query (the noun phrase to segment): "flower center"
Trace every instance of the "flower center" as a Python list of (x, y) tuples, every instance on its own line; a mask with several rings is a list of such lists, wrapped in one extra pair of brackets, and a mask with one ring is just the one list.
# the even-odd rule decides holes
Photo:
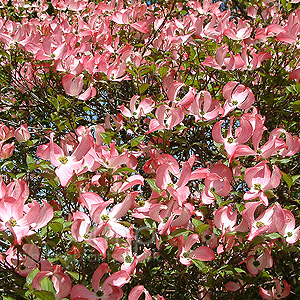
[(233, 100), (232, 103), (234, 106), (238, 105), (238, 101), (237, 100)]
[(107, 215), (102, 215), (101, 218), (103, 221), (108, 221), (109, 220), (109, 216)]
[(261, 190), (261, 184), (257, 183), (255, 184), (254, 185), (254, 189), (257, 190)]
[(189, 258), (189, 253), (188, 252), (184, 252), (183, 255), (184, 258)]
[(229, 137), (227, 140), (227, 142), (231, 144), (232, 143), (234, 142), (234, 138), (233, 137)]
[(287, 235), (288, 237), (292, 237), (293, 235), (293, 233), (292, 232), (288, 232)]
[(252, 264), (256, 267), (258, 267), (260, 264), (260, 262), (258, 261), (256, 261)]
[(101, 290), (99, 290), (99, 292), (98, 290), (96, 294), (98, 298), (99, 296), (99, 300), (104, 294), (105, 293)]
[(139, 207), (144, 207), (145, 203), (145, 201), (143, 200), (139, 200), (137, 204)]
[(132, 258), (130, 255), (127, 255), (124, 260), (126, 264), (127, 263), (131, 263), (133, 259)]
[(62, 156), (58, 158), (58, 161), (63, 164), (66, 164), (68, 161), (67, 157), (63, 156)]
[(13, 227), (17, 225), (17, 221), (14, 219), (12, 217), (9, 221)]
[(163, 223), (167, 223), (167, 222), (169, 218), (168, 217), (164, 217), (166, 218), (163, 218)]
[(88, 239), (89, 238), (89, 234), (87, 233), (85, 233), (83, 237), (85, 238), (83, 239)]
[(211, 236), (207, 234), (206, 236), (205, 234), (205, 239), (208, 240), (212, 237)]
[(256, 227), (259, 228), (263, 227), (265, 224), (262, 222), (260, 221), (256, 223)]

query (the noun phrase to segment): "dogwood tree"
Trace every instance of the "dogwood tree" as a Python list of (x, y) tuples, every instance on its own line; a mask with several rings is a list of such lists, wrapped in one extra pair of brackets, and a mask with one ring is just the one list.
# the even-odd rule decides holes
[(287, 1), (142, 1), (108, 0), (103, 2), (82, 0), (60, 0), (44, 1), (2, 0), (0, 24), (0, 70), (1, 90), (0, 113), (0, 291), (3, 299), (81, 300), (106, 299), (274, 299), (298, 299), (300, 295), (299, 228), (299, 184), (300, 38), (300, 12), (297, 0)]

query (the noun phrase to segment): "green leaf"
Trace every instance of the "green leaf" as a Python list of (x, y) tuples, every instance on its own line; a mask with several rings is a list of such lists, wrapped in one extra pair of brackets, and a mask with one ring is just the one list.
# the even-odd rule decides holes
[(26, 282), (28, 285), (32, 285), (31, 284), (35, 276), (39, 273), (39, 269), (37, 268), (33, 270), (27, 275), (26, 280)]
[(51, 282), (50, 278), (46, 277), (44, 278), (40, 281), (41, 289), (44, 291), (54, 292), (55, 294), (55, 292), (52, 281)]
[(234, 271), (237, 273), (246, 273), (243, 269), (239, 268), (235, 267), (237, 268), (234, 268)]
[(62, 231), (63, 227), (63, 224), (58, 222), (54, 222), (50, 224), (50, 226), (55, 233), (60, 232), (58, 231)]
[(287, 184), (289, 189), (290, 189), (293, 184), (293, 180), (291, 176), (289, 174), (282, 172), (282, 177)]
[(150, 185), (151, 189), (160, 194), (161, 192), (159, 188), (158, 188), (154, 179), (148, 179), (150, 178), (146, 179), (147, 183)]
[(150, 228), (154, 229), (158, 226), (156, 226), (156, 222), (153, 220), (149, 218), (145, 218), (144, 221), (145, 225)]
[(240, 213), (245, 209), (245, 205), (240, 203), (236, 203), (236, 206), (239, 213)]
[(265, 237), (270, 238), (268, 239), (273, 239), (282, 238), (282, 234), (281, 236), (280, 234), (275, 232), (276, 233), (271, 233), (265, 234)]
[(139, 90), (140, 94), (142, 94), (148, 89), (150, 85), (146, 83), (142, 84), (140, 87), (139, 85)]
[(31, 171), (32, 170), (35, 168), (35, 162), (31, 155), (27, 154), (26, 157), (26, 161), (27, 165)]
[(121, 173), (136, 173), (136, 171), (128, 167), (123, 167), (118, 169), (111, 175), (117, 175)]
[(184, 228), (179, 228), (177, 229), (170, 234), (170, 236), (174, 237), (182, 235), (185, 237), (189, 235), (191, 233), (193, 233), (191, 231)]
[(203, 262), (199, 260), (195, 259), (192, 259), (193, 262), (199, 269), (200, 270), (204, 273), (207, 273), (209, 269), (207, 265)]
[(106, 133), (99, 133), (100, 137), (101, 137), (102, 141), (108, 145), (111, 143), (112, 139), (113, 138)]
[(300, 177), (300, 175), (294, 175), (293, 177), (292, 175), (293, 185)]
[(75, 272), (67, 271), (65, 272), (67, 273), (77, 281), (79, 281), (79, 273)]
[(216, 193), (213, 191), (211, 191), (213, 195), (214, 195), (219, 206), (221, 206), (222, 202), (222, 200), (221, 196), (220, 196)]
[(140, 136), (139, 136), (135, 138), (130, 141), (131, 142), (131, 146), (134, 147), (138, 145), (145, 137), (144, 135)]
[(213, 228), (213, 232), (216, 236), (220, 237), (222, 235), (222, 231), (219, 229), (215, 227)]
[(197, 233), (201, 236), (203, 232), (209, 228), (210, 228), (210, 225), (208, 224), (204, 224), (202, 225), (201, 225), (197, 227), (196, 226)]
[(298, 100), (294, 102), (293, 102), (292, 106), (293, 104), (293, 109), (299, 111), (300, 111), (300, 100)]
[(40, 299), (45, 300), (55, 300), (55, 296), (53, 292), (47, 291), (41, 290), (43, 291), (35, 291), (32, 293)]
[(201, 220), (194, 218), (193, 217), (192, 222), (195, 227), (196, 228), (202, 225), (203, 223)]
[(16, 179), (20, 179), (24, 177), (26, 174), (27, 173), (24, 172), (20, 173), (16, 175)]

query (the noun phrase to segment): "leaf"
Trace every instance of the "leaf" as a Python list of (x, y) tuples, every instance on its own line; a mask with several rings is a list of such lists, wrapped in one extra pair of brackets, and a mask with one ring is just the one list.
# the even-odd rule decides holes
[(207, 265), (203, 262), (199, 260), (195, 259), (192, 259), (193, 262), (199, 269), (200, 270), (204, 273), (207, 273), (209, 269)]
[(142, 94), (148, 89), (150, 85), (146, 83), (142, 84), (140, 87), (139, 85), (139, 90), (140, 94)]
[(35, 276), (39, 273), (39, 269), (37, 268), (33, 270), (27, 275), (26, 280), (26, 282), (28, 285), (32, 285), (31, 284)]
[(27, 154), (26, 157), (26, 161), (27, 165), (31, 171), (32, 170), (35, 168), (35, 162), (31, 155)]
[(160, 194), (161, 192), (159, 188), (158, 188), (154, 179), (148, 179), (150, 178), (146, 179), (147, 182), (150, 186), (152, 190)]
[(40, 281), (41, 289), (44, 291), (55, 292), (52, 281), (51, 282), (50, 278), (46, 277), (44, 278)]
[(213, 191), (211, 191), (213, 195), (214, 195), (219, 206), (221, 206), (222, 202), (222, 200), (221, 196), (220, 196), (216, 193)]
[(266, 237), (270, 239), (273, 239), (282, 238), (282, 235), (278, 234), (280, 233), (274, 232), (276, 233), (271, 233), (265, 234), (265, 238)]
[(236, 203), (236, 206), (239, 213), (240, 213), (245, 209), (245, 205), (240, 203)]
[(287, 184), (289, 189), (290, 189), (293, 184), (293, 180), (291, 176), (289, 174), (282, 172), (282, 177)]
[(54, 223), (50, 224), (50, 226), (55, 233), (60, 232), (58, 231), (62, 231), (63, 227), (63, 224), (62, 224), (58, 222), (52, 222)]
[(300, 111), (300, 100), (298, 100), (294, 102), (293, 102), (292, 106), (293, 104), (293, 109), (299, 111)]
[(145, 218), (144, 221), (145, 225), (150, 228), (154, 229), (158, 226), (156, 226), (156, 222), (153, 220), (149, 218)]
[(108, 145), (111, 143), (112, 139), (113, 138), (106, 133), (99, 133), (100, 137), (101, 137), (102, 141)]
[(234, 268), (234, 271), (237, 273), (246, 273), (243, 269), (239, 268), (235, 267), (237, 268)]
[(201, 225), (196, 227), (197, 233), (201, 236), (204, 231), (210, 227), (210, 225), (208, 224), (203, 224)]
[(300, 175), (294, 175), (293, 177), (292, 175), (293, 185), (300, 177)]
[(138, 145), (145, 137), (144, 135), (140, 136), (139, 136), (135, 138), (130, 141), (132, 147), (134, 147)]
[(194, 218), (193, 217), (192, 222), (195, 227), (196, 228), (202, 225), (203, 223), (201, 220)]
[(136, 171), (128, 167), (123, 167), (118, 169), (111, 175), (117, 175), (121, 173), (127, 173), (125, 172), (132, 173), (136, 173)]
[(79, 281), (79, 273), (75, 272), (67, 271), (65, 272), (67, 273), (77, 281)]
[(53, 292), (47, 291), (41, 290), (43, 291), (35, 291), (32, 293), (40, 299), (45, 300), (55, 300), (55, 294), (54, 296)]
[(174, 237), (182, 235), (185, 236), (183, 237), (187, 236), (191, 233), (192, 233), (191, 231), (184, 228), (179, 228), (177, 229), (170, 234), (170, 236)]
[(16, 175), (16, 179), (20, 179), (24, 177), (26, 174), (27, 173), (24, 172), (20, 173)]

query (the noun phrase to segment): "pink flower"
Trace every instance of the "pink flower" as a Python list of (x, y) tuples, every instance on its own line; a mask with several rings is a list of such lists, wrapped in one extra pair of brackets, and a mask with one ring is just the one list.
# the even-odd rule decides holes
[(32, 282), (32, 288), (36, 289), (37, 290), (42, 290), (41, 283), (40, 283), (42, 279), (46, 278), (51, 276), (51, 280), (56, 291), (55, 299), (60, 300), (66, 297), (70, 294), (72, 283), (69, 277), (62, 271), (62, 267), (58, 265), (55, 265), (52, 271), (40, 271), (34, 278)]
[(263, 161), (259, 163), (254, 167), (248, 168), (245, 171), (245, 180), (250, 190), (244, 194), (244, 200), (250, 200), (254, 199), (258, 197), (267, 207), (268, 204), (268, 199), (264, 192), (272, 189), (277, 187), (280, 183), (281, 177), (281, 172), (275, 164), (272, 174), (267, 164), (267, 161)]
[(284, 289), (283, 291), (279, 279), (274, 279), (275, 287), (275, 289), (273, 286), (271, 290), (268, 290), (264, 289), (261, 287), (259, 288), (259, 292), (262, 298), (266, 300), (270, 300), (286, 298), (290, 293), (291, 289), (290, 290), (290, 285), (284, 280), (283, 279)]
[(100, 282), (102, 278), (106, 273), (110, 272), (110, 270), (107, 263), (101, 263), (96, 270), (93, 275), (92, 280), (92, 285), (94, 292), (91, 291), (84, 286), (80, 284), (73, 286), (71, 293), (70, 299), (73, 300), (120, 300), (123, 296), (123, 292), (121, 288), (124, 284), (128, 283), (130, 279), (130, 275), (126, 272), (122, 270), (114, 273), (105, 280), (100, 287)]
[(21, 125), (18, 129), (16, 129), (14, 134), (16, 139), (17, 139), (18, 142), (23, 142), (29, 140), (31, 135), (30, 134), (28, 130), (28, 126), (25, 124)]
[(258, 273), (266, 268), (271, 268), (273, 265), (273, 260), (271, 255), (271, 251), (266, 248), (258, 247), (256, 247), (256, 248), (250, 251), (246, 260), (246, 266), (248, 271), (253, 275), (257, 275)]
[(138, 285), (140, 286), (135, 286), (131, 291), (128, 297), (128, 300), (135, 300), (139, 299), (142, 294), (144, 293), (145, 295), (145, 300), (151, 300), (153, 299), (150, 294), (144, 287), (143, 285)]
[(239, 121), (240, 125), (235, 131), (234, 136), (232, 132), (234, 124), (234, 118), (233, 115), (230, 119), (230, 123), (226, 138), (223, 137), (221, 131), (224, 121), (220, 121), (215, 124), (212, 131), (212, 135), (215, 142), (223, 144), (228, 156), (230, 163), (233, 158), (240, 156), (251, 155), (256, 155), (256, 152), (246, 145), (241, 145), (248, 141), (251, 137), (252, 133), (252, 128), (251, 124), (246, 118), (240, 117)]
[(235, 231), (240, 231), (244, 232), (250, 229), (250, 234), (249, 232), (248, 240), (252, 241), (256, 236), (266, 233), (273, 233), (281, 231), (284, 225), (284, 215), (283, 210), (277, 202), (272, 206), (265, 210), (257, 217), (255, 217), (255, 212), (258, 206), (262, 204), (260, 200), (259, 202), (247, 202), (245, 205), (246, 208), (242, 211), (242, 215), (243, 219), (241, 223), (234, 228)]
[(53, 217), (53, 210), (50, 204), (44, 201), (43, 202), (44, 205), (42, 209), (38, 202), (34, 201), (24, 206), (24, 203), (22, 199), (15, 199), (11, 197), (7, 197), (0, 201), (0, 231), (4, 231), (7, 227), (15, 236), (14, 244), (21, 244), (23, 237), (31, 235), (35, 233), (33, 230), (39, 229), (45, 226)]
[(189, 266), (192, 264), (192, 259), (194, 259), (202, 261), (210, 261), (215, 260), (215, 255), (212, 249), (208, 247), (204, 246), (201, 246), (192, 251), (191, 250), (191, 249), (194, 244), (199, 242), (199, 238), (198, 234), (191, 234), (184, 242), (184, 240), (183, 236), (178, 237), (178, 246), (179, 244), (178, 253), (179, 259), (182, 264)]
[(237, 107), (244, 110), (250, 108), (253, 104), (255, 100), (254, 95), (250, 88), (246, 87), (238, 82), (234, 81), (231, 81), (224, 86), (223, 91), (223, 95), (226, 100), (224, 108), (224, 111), (223, 116), (226, 116), (229, 112), (233, 110)]
[(53, 141), (54, 134), (52, 133), (50, 136), (50, 143), (43, 145), (39, 146), (37, 150), (37, 155), (46, 160), (50, 160), (51, 164), (56, 168), (55, 172), (59, 179), (62, 186), (66, 186), (71, 180), (75, 172), (78, 172), (83, 166), (84, 161), (83, 160), (84, 156), (86, 155), (93, 145), (93, 140), (92, 136), (88, 134), (84, 134), (81, 138), (79, 143), (70, 156), (65, 148), (65, 152), (64, 150), (56, 144)]

